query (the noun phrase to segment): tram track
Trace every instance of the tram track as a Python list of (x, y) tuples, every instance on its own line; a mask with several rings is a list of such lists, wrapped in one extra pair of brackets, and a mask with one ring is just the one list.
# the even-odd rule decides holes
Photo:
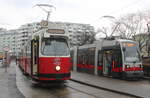
[[(101, 90), (102, 90), (114, 93), (127, 96), (132, 97), (139, 98), (143, 98), (143, 97), (135, 95), (136, 94), (132, 94), (124, 92), (117, 90), (115, 90), (103, 87), (94, 85), (92, 84), (86, 83), (78, 80), (72, 79), (68, 80), (71, 81), (81, 84), (91, 87)], [(91, 94), (90, 93), (90, 95), (91, 95)]]
[(144, 80), (150, 80), (150, 77), (143, 77)]
[(92, 96), (96, 98), (97, 98), (99, 97), (92, 94), (86, 92), (75, 88), (70, 86), (66, 85), (67, 87), (75, 90), (82, 93)]

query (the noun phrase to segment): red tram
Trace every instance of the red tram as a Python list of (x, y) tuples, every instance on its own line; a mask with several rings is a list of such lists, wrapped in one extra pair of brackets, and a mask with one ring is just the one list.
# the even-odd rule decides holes
[(76, 47), (71, 49), (71, 52), (73, 64), (73, 69), (78, 71), (83, 72), (99, 75), (109, 76), (121, 78), (139, 78), (143, 77), (143, 69), (142, 62), (140, 54), (138, 45), (135, 41), (122, 39), (103, 39), (103, 40), (95, 42), (96, 43), (92, 44)]
[(70, 79), (71, 63), (70, 53), (69, 46), (68, 37), (66, 34), (65, 30), (61, 29), (54, 29), (44, 28), (33, 34), (31, 39), (27, 42), (25, 46), (21, 51), (21, 56), (18, 57), (20, 57), (19, 64), (20, 68), (22, 69), (24, 73), (29, 75), (33, 80), (40, 82), (61, 81), (62, 81)]

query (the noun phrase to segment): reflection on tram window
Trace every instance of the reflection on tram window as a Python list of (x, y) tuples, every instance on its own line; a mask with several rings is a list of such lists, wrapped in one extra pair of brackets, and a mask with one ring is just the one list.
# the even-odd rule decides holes
[(129, 63), (136, 62), (140, 62), (140, 53), (138, 49), (138, 45), (134, 43), (130, 43), (132, 42), (128, 43), (130, 42), (126, 43), (128, 42), (124, 43), (123, 44), (123, 51), (125, 59), (125, 62), (131, 62)]
[(69, 55), (69, 49), (66, 39), (60, 38), (59, 39), (57, 38), (50, 39), (46, 38), (48, 39), (43, 39), (42, 42), (42, 53), (43, 55), (54, 56), (65, 56)]

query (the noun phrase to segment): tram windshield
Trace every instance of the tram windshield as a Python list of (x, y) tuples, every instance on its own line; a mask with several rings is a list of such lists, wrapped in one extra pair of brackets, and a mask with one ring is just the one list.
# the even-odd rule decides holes
[(68, 44), (66, 39), (62, 38), (46, 38), (42, 39), (42, 46), (41, 50), (42, 48), (42, 53), (43, 55), (52, 56), (68, 56), (69, 54), (69, 49)]
[(122, 49), (124, 54), (124, 58), (125, 62), (130, 63), (136, 63), (141, 61), (140, 54), (138, 47), (139, 46), (135, 43), (131, 42), (123, 42), (122, 45)]

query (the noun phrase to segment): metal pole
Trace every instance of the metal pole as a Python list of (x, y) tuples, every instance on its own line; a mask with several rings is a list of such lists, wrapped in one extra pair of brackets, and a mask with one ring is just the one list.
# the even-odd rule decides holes
[[(36, 6), (40, 7), (43, 11), (47, 13), (47, 22), (49, 19), (50, 13), (52, 12), (52, 8), (56, 9), (53, 5), (45, 4), (37, 4), (34, 6)], [(50, 9), (48, 10), (47, 10), (43, 7), (46, 7)]]
[[(114, 16), (106, 15), (101, 17), (106, 18), (112, 19), (116, 21), (116, 18)], [(119, 21), (117, 25), (116, 23), (116, 25), (112, 32), (111, 33), (110, 37), (112, 37), (113, 34), (120, 24), (120, 23)]]
[(98, 75), (98, 52), (97, 43), (96, 45), (95, 48), (96, 46), (95, 53), (95, 62), (94, 60), (95, 64), (95, 69), (94, 74), (97, 75)]
[(7, 63), (8, 65), (7, 60), (7, 51), (5, 51), (5, 58), (4, 62), (5, 72), (7, 72)]
[(74, 49), (73, 53), (74, 51), (73, 56), (73, 62), (74, 60), (73, 65), (73, 71), (77, 71), (77, 46), (76, 46), (72, 49)]
[(148, 34), (148, 37), (147, 44), (148, 42), (147, 47), (148, 56), (150, 56), (150, 30), (149, 23), (147, 24), (148, 32), (147, 30)]
[(49, 20), (50, 12), (47, 12), (47, 22)]

